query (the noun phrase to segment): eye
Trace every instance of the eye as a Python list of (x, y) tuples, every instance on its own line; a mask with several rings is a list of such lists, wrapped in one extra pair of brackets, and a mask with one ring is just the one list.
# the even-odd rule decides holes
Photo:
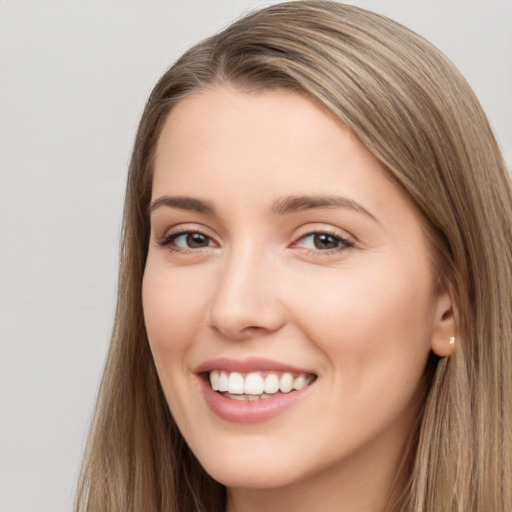
[(187, 232), (181, 232), (172, 234), (164, 238), (159, 244), (163, 246), (168, 246), (172, 249), (177, 250), (198, 249), (210, 247), (215, 245), (211, 238), (203, 233), (196, 231), (189, 231)]
[(346, 239), (335, 234), (324, 232), (317, 232), (313, 233), (310, 233), (301, 237), (294, 245), (310, 250), (325, 252), (336, 252), (353, 246), (353, 243)]

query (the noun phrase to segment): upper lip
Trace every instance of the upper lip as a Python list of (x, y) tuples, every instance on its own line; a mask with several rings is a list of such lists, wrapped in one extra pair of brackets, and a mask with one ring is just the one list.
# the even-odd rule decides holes
[(303, 374), (313, 374), (315, 373), (307, 369), (297, 367), (281, 362), (263, 358), (252, 357), (243, 359), (219, 358), (208, 360), (200, 364), (195, 370), (197, 374), (209, 372), (215, 370), (224, 370), (230, 372), (248, 373), (252, 372), (263, 371), (289, 372)]

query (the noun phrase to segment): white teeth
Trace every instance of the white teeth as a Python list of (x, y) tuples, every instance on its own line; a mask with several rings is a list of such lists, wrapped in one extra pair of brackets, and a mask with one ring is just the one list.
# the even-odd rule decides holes
[(267, 375), (265, 379), (264, 386), (265, 393), (272, 394), (276, 393), (279, 389), (279, 379), (277, 375), (273, 373)]
[(218, 370), (214, 370), (209, 373), (209, 378), (212, 389), (227, 394), (231, 398), (243, 400), (252, 400), (262, 398), (269, 398), (270, 396), (279, 392), (284, 393), (288, 393), (293, 390), (298, 390), (302, 389), (311, 383), (314, 379), (313, 375), (302, 374), (295, 377), (289, 372), (285, 372), (279, 377), (277, 373), (268, 373), (265, 378), (259, 372), (254, 372), (244, 375), (238, 372), (229, 372)]
[(245, 394), (254, 395), (258, 395), (262, 394), (265, 390), (265, 385), (264, 381), (262, 377), (259, 373), (251, 373), (246, 376), (245, 381)]
[(219, 389), (219, 377), (220, 372), (216, 370), (215, 370), (211, 372), (209, 377), (211, 386), (214, 391), (218, 391)]
[(226, 372), (220, 372), (220, 374), (218, 382), (218, 391), (223, 392), (227, 392), (229, 388), (229, 383), (228, 376)]
[(294, 381), (292, 374), (288, 373), (284, 373), (281, 377), (280, 382), (280, 388), (281, 392), (286, 393), (290, 392), (291, 391), (293, 387)]
[(308, 378), (303, 375), (299, 375), (294, 381), (293, 387), (295, 390), (299, 390), (305, 387), (309, 384)]
[(231, 394), (244, 394), (244, 378), (240, 373), (236, 372), (232, 372), (229, 376), (228, 385), (228, 392)]
[(255, 401), (257, 400), (270, 398), (271, 396), (267, 394), (256, 395), (240, 394), (233, 394), (225, 393), (225, 396), (231, 399), (242, 401)]
[(228, 395), (230, 399), (239, 400), (239, 401), (248, 400), (247, 395), (241, 394), (230, 394)]

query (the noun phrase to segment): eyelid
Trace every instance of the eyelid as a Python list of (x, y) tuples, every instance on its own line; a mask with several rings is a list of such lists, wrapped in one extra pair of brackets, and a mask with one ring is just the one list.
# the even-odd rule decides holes
[[(315, 254), (319, 254), (326, 255), (339, 253), (351, 248), (355, 245), (356, 241), (355, 237), (343, 230), (334, 226), (317, 223), (303, 225), (293, 238), (293, 242), (289, 246), (290, 248), (299, 249)], [(191, 223), (189, 224), (178, 224), (167, 229), (161, 237), (155, 236), (158, 245), (179, 252), (197, 252), (211, 249), (220, 246), (217, 235), (211, 233), (211, 230), (200, 224)], [(316, 235), (325, 235), (333, 237), (340, 242), (339, 246), (331, 249), (324, 249), (301, 247), (301, 242), (307, 238)], [(193, 233), (198, 233), (206, 237), (209, 242), (208, 246), (191, 248), (177, 246), (172, 243), (177, 237)]]
[[(290, 246), (291, 248), (300, 249), (307, 251), (312, 254), (328, 255), (333, 254), (338, 254), (355, 246), (355, 237), (352, 236), (345, 231), (331, 226), (305, 226), (301, 233), (298, 234)], [(333, 237), (340, 242), (340, 246), (335, 248), (329, 249), (308, 248), (300, 246), (300, 242), (314, 235), (325, 235)]]
[[(214, 243), (215, 246), (220, 246), (215, 236), (208, 232), (210, 231), (203, 226), (196, 224), (179, 224), (166, 230), (163, 236), (159, 237), (156, 237), (157, 244), (163, 247), (170, 248), (173, 240), (180, 236), (193, 233), (198, 233), (204, 236)], [(209, 246), (202, 248), (184, 248), (175, 246), (172, 248), (176, 251), (194, 251), (196, 252), (201, 249), (208, 249), (214, 246), (207, 245)]]

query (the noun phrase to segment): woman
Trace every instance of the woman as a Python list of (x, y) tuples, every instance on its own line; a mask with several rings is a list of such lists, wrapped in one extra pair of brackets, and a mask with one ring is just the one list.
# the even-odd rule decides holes
[(116, 324), (78, 494), (76, 510), (191, 511), (315, 510), (504, 512), (512, 509), (511, 471), (511, 195), (508, 174), (484, 113), (466, 82), (438, 50), (402, 26), (364, 10), (331, 2), (305, 1), (277, 5), (252, 14), (188, 51), (159, 81), (149, 99), (140, 124), (129, 173)]

